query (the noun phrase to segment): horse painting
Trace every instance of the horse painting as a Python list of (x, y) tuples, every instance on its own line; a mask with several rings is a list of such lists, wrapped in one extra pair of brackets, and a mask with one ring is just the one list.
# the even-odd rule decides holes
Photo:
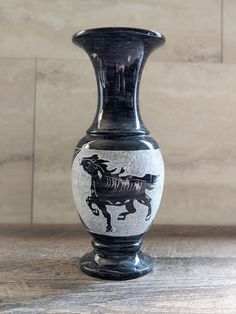
[[(100, 159), (96, 153), (90, 157), (84, 157), (80, 164), (83, 168), (83, 170), (91, 176), (91, 195), (87, 197), (86, 201), (94, 215), (98, 216), (100, 210), (107, 221), (106, 232), (112, 232), (111, 215), (107, 208), (108, 205), (121, 206), (125, 206), (126, 211), (120, 213), (117, 219), (120, 220), (125, 220), (126, 216), (130, 214), (134, 214), (136, 211), (134, 204), (135, 200), (147, 207), (148, 211), (145, 219), (149, 220), (151, 216), (151, 198), (146, 194), (145, 190), (152, 190), (154, 187), (158, 176), (156, 175), (147, 174), (142, 177), (139, 177), (131, 175), (122, 175), (125, 171), (123, 166), (119, 172), (116, 172), (117, 168), (110, 170), (109, 171), (107, 163), (110, 161)], [(94, 209), (93, 204), (98, 207)]]

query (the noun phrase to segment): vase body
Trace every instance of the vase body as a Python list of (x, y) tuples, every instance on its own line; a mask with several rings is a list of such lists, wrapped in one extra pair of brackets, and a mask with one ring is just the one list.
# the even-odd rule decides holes
[(140, 251), (143, 235), (149, 228), (155, 216), (160, 204), (164, 180), (164, 168), (162, 156), (157, 142), (150, 136), (142, 121), (140, 114), (138, 97), (141, 74), (146, 60), (150, 53), (165, 42), (163, 35), (152, 31), (130, 28), (101, 28), (78, 32), (73, 37), (73, 42), (84, 49), (89, 56), (94, 67), (98, 88), (98, 104), (96, 116), (85, 137), (81, 139), (76, 147), (72, 165), (72, 188), (76, 206), (81, 220), (84, 226), (92, 236), (92, 243), (94, 250), (82, 257), (80, 265), (82, 270), (91, 275), (103, 278), (120, 280), (138, 277), (150, 272), (152, 268), (152, 259)]

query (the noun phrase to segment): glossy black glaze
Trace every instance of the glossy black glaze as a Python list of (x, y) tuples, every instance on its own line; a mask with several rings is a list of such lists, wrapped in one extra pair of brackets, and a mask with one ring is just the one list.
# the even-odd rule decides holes
[(124, 280), (136, 278), (144, 275), (150, 272), (153, 268), (152, 258), (139, 250), (142, 243), (142, 236), (126, 237), (111, 237), (94, 234), (92, 234), (93, 238), (92, 243), (94, 250), (84, 255), (80, 262), (81, 269), (86, 273), (90, 275), (104, 279), (117, 280)]
[(130, 135), (147, 134), (148, 132), (144, 126), (140, 114), (138, 104), (138, 96), (140, 80), (143, 68), (147, 58), (154, 49), (162, 45), (165, 41), (164, 36), (159, 33), (147, 30), (128, 28), (101, 28), (78, 32), (73, 37), (73, 42), (83, 48), (89, 56), (94, 67), (98, 88), (98, 107), (96, 116), (92, 125), (87, 132), (90, 134), (101, 134), (106, 135), (117, 134)]
[[(76, 148), (74, 158), (82, 145), (89, 149), (108, 150), (146, 150), (158, 148), (157, 142), (149, 135), (149, 131), (145, 128), (139, 112), (139, 88), (142, 71), (147, 58), (153, 50), (164, 44), (165, 40), (164, 36), (159, 33), (148, 30), (120, 27), (116, 28), (101, 28), (82, 31), (73, 35), (73, 42), (85, 50), (89, 56), (93, 65), (96, 75), (98, 90), (98, 101), (97, 112), (94, 120), (85, 137), (80, 140)], [(82, 257), (81, 262), (81, 269), (90, 275), (102, 278), (118, 280), (135, 278), (144, 275), (152, 270), (152, 262), (150, 257), (143, 254), (140, 250), (142, 235), (131, 237), (124, 237), (104, 236), (96, 234), (92, 234), (93, 239), (92, 243), (95, 250)]]

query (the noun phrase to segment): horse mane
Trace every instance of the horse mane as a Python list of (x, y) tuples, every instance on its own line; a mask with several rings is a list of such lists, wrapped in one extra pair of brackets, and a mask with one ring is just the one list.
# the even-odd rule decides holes
[(86, 157), (86, 159), (90, 160), (97, 166), (98, 166), (99, 169), (101, 173), (110, 174), (111, 174), (117, 170), (117, 168), (111, 169), (113, 170), (108, 170), (108, 165), (106, 163), (110, 162), (109, 161), (101, 159), (100, 160), (97, 154), (95, 154), (90, 157)]

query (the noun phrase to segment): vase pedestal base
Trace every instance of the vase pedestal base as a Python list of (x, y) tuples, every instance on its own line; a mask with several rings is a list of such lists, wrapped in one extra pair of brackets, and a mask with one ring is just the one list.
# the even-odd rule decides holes
[(152, 271), (153, 267), (153, 261), (151, 257), (147, 255), (140, 251), (134, 255), (127, 256), (124, 258), (112, 258), (102, 257), (93, 251), (86, 254), (81, 258), (80, 263), (80, 267), (83, 272), (94, 277), (111, 280), (126, 280), (140, 277), (145, 275)]

